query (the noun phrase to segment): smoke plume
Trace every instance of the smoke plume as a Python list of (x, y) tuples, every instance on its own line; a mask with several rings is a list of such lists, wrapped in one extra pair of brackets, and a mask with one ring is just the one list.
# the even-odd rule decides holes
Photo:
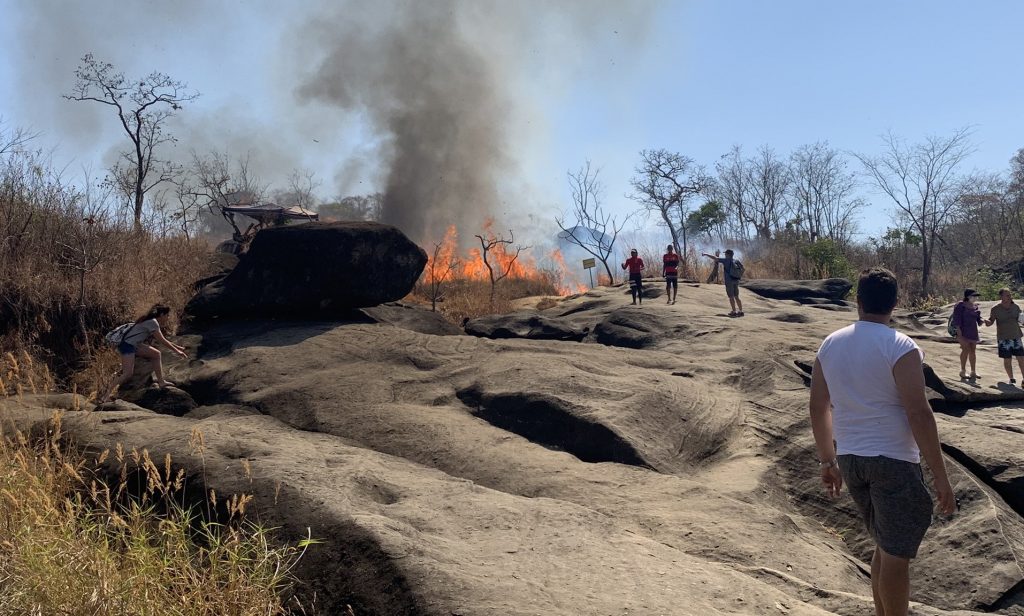
[(441, 239), (448, 225), (457, 224), (464, 240), (480, 230), (486, 218), (495, 217), (498, 229), (536, 227), (538, 201), (552, 202), (551, 193), (530, 200), (530, 182), (520, 169), (524, 159), (533, 164), (547, 156), (544, 140), (550, 127), (544, 108), (565, 95), (581, 72), (597, 72), (610, 57), (627, 66), (655, 13), (655, 3), (600, 0), (573, 2), (462, 0), (321, 1), (295, 5), (253, 4), (241, 12), (238, 5), (140, 0), (149, 11), (131, 11), (112, 1), (73, 3), (42, 0), (20, 6), (19, 100), (26, 100), (10, 119), (59, 133), (65, 147), (98, 149), (93, 158), (110, 160), (113, 151), (125, 147), (115, 123), (102, 106), (62, 101), (60, 94), (70, 89), (77, 59), (89, 51), (131, 76), (160, 70), (197, 88), (204, 96), (179, 114), (172, 128), (179, 144), (165, 157), (185, 162), (189, 152), (227, 151), (231, 156), (249, 156), (263, 181), (278, 184), (293, 169), (312, 169), (336, 185), (323, 187), (327, 197), (383, 192), (385, 196), (383, 218), (423, 244)]

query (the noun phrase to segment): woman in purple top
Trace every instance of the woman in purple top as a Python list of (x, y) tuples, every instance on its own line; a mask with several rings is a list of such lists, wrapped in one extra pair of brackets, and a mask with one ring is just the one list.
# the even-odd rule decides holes
[(970, 362), (971, 370), (970, 379), (974, 380), (980, 378), (976, 371), (976, 347), (980, 341), (979, 326), (983, 321), (979, 307), (977, 303), (981, 296), (973, 289), (965, 289), (964, 294), (964, 299), (955, 306), (952, 319), (952, 325), (956, 328), (958, 341), (961, 347), (960, 361), (961, 369), (959, 376), (962, 380), (968, 378), (966, 371), (966, 363)]

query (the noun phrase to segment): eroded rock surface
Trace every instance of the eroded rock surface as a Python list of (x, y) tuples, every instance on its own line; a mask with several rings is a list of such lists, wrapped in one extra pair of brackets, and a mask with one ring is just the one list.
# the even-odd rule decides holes
[[(298, 572), (328, 614), (350, 602), (359, 614), (871, 614), (868, 562), (870, 542), (847, 498), (831, 502), (821, 492), (807, 418), (807, 371), (823, 336), (855, 319), (854, 313), (834, 313), (744, 293), (747, 317), (731, 319), (721, 285), (681, 286), (677, 305), (630, 305), (619, 289), (591, 291), (536, 314), (554, 327), (591, 328), (582, 342), (433, 334), (414, 311), (411, 319), (355, 317), (342, 321), (230, 321), (206, 326), (187, 342), (197, 361), (170, 364), (169, 376), (201, 405), (183, 418), (126, 410), (68, 412), (64, 424), (77, 441), (93, 450), (121, 441), (148, 447), (155, 457), (168, 453), (194, 477), (205, 464), (207, 483), (219, 493), (254, 492), (259, 519), (298, 540), (308, 529), (324, 542), (311, 550)], [(931, 335), (933, 325), (902, 314), (898, 325), (917, 337), (933, 370), (936, 400), (949, 404), (939, 420), (955, 488), (964, 504), (958, 516), (936, 521), (914, 566), (914, 614), (967, 613), (995, 609), (1020, 614), (1024, 527), (1018, 502), (1024, 419), (995, 382), (978, 385), (977, 395), (956, 402), (956, 349)], [(5, 414), (24, 425), (44, 421), (56, 401), (3, 402)], [(193, 428), (203, 432), (207, 448), (201, 461), (188, 443)], [(979, 370), (996, 375), (995, 352), (981, 349)], [(508, 317), (508, 328), (520, 327), (528, 311)]]

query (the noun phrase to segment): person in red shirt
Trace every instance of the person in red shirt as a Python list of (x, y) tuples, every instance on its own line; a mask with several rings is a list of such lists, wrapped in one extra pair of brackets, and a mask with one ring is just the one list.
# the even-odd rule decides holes
[(663, 255), (663, 273), (666, 283), (667, 304), (674, 304), (678, 289), (678, 267), (680, 260), (680, 256), (675, 252), (674, 245), (667, 245), (667, 253)]
[(637, 249), (631, 249), (631, 255), (621, 266), (624, 271), (628, 269), (630, 290), (633, 300), (635, 306), (638, 302), (642, 305), (642, 275), (644, 268), (644, 262), (638, 255)]

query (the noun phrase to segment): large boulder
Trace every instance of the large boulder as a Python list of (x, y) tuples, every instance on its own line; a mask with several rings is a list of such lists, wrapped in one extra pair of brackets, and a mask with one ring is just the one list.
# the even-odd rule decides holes
[(853, 285), (849, 280), (841, 278), (831, 278), (823, 280), (747, 280), (740, 283), (744, 288), (763, 297), (782, 300), (794, 300), (803, 303), (819, 303), (814, 300), (826, 300), (836, 302), (843, 301), (849, 293)]
[(193, 318), (204, 319), (229, 316), (319, 317), (329, 316), (400, 299), (410, 292), (427, 262), (427, 254), (395, 227), (371, 222), (346, 222), (324, 223), (313, 222), (300, 225), (270, 228), (259, 232), (237, 266), (223, 279), (207, 285), (189, 303), (186, 310)]

